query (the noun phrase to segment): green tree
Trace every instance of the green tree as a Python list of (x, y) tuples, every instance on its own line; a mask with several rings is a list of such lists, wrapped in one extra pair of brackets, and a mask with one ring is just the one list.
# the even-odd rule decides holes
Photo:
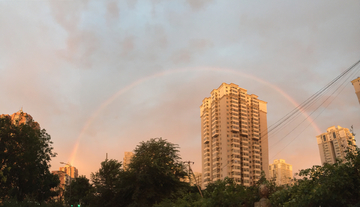
[(101, 167), (98, 172), (91, 174), (91, 178), (95, 188), (96, 196), (94, 202), (95, 206), (101, 206), (105, 207), (109, 206), (121, 206), (121, 202), (120, 204), (117, 200), (119, 196), (119, 188), (121, 187), (120, 182), (121, 175), (123, 171), (121, 168), (122, 164), (116, 160), (113, 159), (109, 160), (107, 159), (101, 163)]
[(132, 203), (133, 206), (151, 206), (156, 203), (160, 203), (163, 199), (170, 198), (168, 199), (175, 198), (180, 192), (189, 185), (179, 180), (185, 177), (186, 173), (182, 164), (181, 159), (178, 153), (178, 146), (167, 141), (161, 138), (153, 138), (146, 142), (142, 142), (136, 147), (134, 155), (129, 166), (129, 176), (132, 177), (132, 188), (133, 192), (132, 197), (133, 202)]
[[(90, 184), (89, 179), (88, 180), (85, 176), (81, 176), (72, 180), (70, 185), (66, 186), (65, 195), (65, 200), (70, 204), (76, 206), (81, 203), (81, 206), (89, 206), (93, 198), (94, 189), (92, 185)], [(70, 188), (71, 190), (71, 196), (70, 193)]]
[(0, 168), (0, 199), (3, 201), (7, 199), (16, 199), (17, 201), (21, 201), (25, 199), (41, 202), (45, 201), (56, 195), (51, 189), (59, 185), (59, 180), (57, 175), (51, 174), (49, 170), (51, 158), (56, 156), (56, 154), (52, 152), (53, 149), (50, 135), (46, 133), (45, 129), (41, 130), (34, 126), (33, 122), (25, 124), (12, 123), (12, 120), (8, 117), (2, 117), (0, 120), (0, 159), (1, 163)]
[(314, 166), (311, 168), (300, 171), (299, 175), (302, 179), (297, 180), (293, 186), (278, 191), (271, 196), (271, 201), (273, 206), (327, 206), (360, 206), (360, 150), (356, 147), (356, 151), (349, 151), (344, 161), (339, 160), (334, 164), (325, 164), (322, 166)]

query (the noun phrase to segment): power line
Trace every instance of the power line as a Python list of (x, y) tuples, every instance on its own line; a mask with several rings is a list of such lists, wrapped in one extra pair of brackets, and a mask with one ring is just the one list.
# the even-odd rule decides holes
[[(357, 62), (353, 64), (353, 65), (336, 77), (325, 86), (318, 91), (296, 107), (282, 118), (278, 120), (278, 121), (271, 125), (269, 130), (261, 132), (262, 136), (266, 136), (267, 135), (276, 133), (278, 130), (287, 125), (301, 114), (301, 110), (304, 110), (312, 106), (318, 99), (322, 97), (324, 93), (335, 85), (339, 80), (345, 76), (351, 71), (356, 68), (356, 66), (360, 63), (359, 59)], [(311, 116), (309, 115), (305, 117), (304, 121), (309, 117)], [(296, 128), (299, 126), (295, 127)]]
[[(346, 85), (343, 85), (348, 82), (351, 77), (355, 77), (352, 75), (355, 75), (357, 71), (355, 70), (352, 74), (343, 81), (340, 86), (337, 87), (336, 90), (331, 93), (331, 95), (332, 95), (341, 88), (341, 89), (331, 101), (326, 105), (325, 106), (326, 101), (332, 96), (330, 96), (321, 103), (309, 116), (313, 113), (318, 109), (321, 107), (319, 106), (325, 105), (324, 109), (307, 125), (305, 129), (309, 127), (325, 110), (338, 96), (343, 90), (344, 89)], [(273, 158), (280, 153), (296, 139), (303, 133), (303, 131), (294, 138), (284, 147), (277, 153), (271, 157)], [(281, 141), (280, 139), (277, 143)], [(284, 137), (283, 137), (284, 139), (287, 135)]]

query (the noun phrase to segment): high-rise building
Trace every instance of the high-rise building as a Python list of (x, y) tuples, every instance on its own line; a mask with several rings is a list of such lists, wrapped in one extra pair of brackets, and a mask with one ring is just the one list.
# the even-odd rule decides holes
[(258, 96), (253, 94), (249, 95), (246, 90), (233, 83), (230, 84), (222, 83), (219, 88), (211, 91), (211, 97), (203, 99), (200, 109), (201, 125), (202, 165), (203, 187), (209, 183), (227, 177), (233, 178), (237, 184), (242, 184), (246, 186), (253, 185), (260, 177), (262, 169), (265, 173), (267, 178), (269, 178), (268, 165), (269, 167), (268, 154), (267, 123), (267, 102), (258, 99)]
[(33, 120), (32, 116), (26, 113), (25, 113), (21, 110), (11, 115), (3, 114), (0, 115), (0, 118), (6, 118), (11, 120), (12, 122), (12, 124), (18, 125), (23, 124), (27, 124), (36, 129), (40, 129), (40, 124), (39, 126), (38, 122), (33, 121)]
[(351, 81), (353, 86), (354, 86), (355, 92), (357, 96), (359, 102), (360, 104), (360, 77), (357, 78)]
[[(352, 134), (349, 129), (338, 126), (339, 127), (332, 126), (327, 129), (327, 132), (321, 134), (317, 136), (316, 136), (320, 154), (321, 160), (322, 163), (326, 163), (333, 164), (336, 162), (336, 159), (344, 159), (346, 155), (346, 151), (349, 149), (350, 150), (354, 150), (356, 145), (354, 136)], [(351, 145), (348, 145), (350, 141)]]
[(126, 152), (124, 153), (123, 164), (123, 169), (126, 170), (127, 170), (129, 165), (131, 161), (131, 159), (134, 155), (134, 153), (132, 152)]
[(59, 194), (55, 197), (53, 198), (57, 201), (60, 201), (60, 203), (63, 199), (64, 194), (65, 190), (65, 186), (70, 184), (70, 176), (64, 172), (62, 171), (52, 171), (52, 174), (54, 174), (58, 175), (60, 182), (59, 186), (55, 187), (53, 190), (58, 192)]
[(78, 170), (77, 168), (72, 166), (67, 165), (63, 167), (60, 167), (59, 171), (61, 171), (67, 174), (68, 175), (72, 178), (77, 178), (78, 176)]
[(278, 160), (274, 160), (274, 163), (269, 165), (269, 171), (270, 179), (275, 179), (276, 184), (279, 185), (291, 184), (292, 182), (293, 177), (292, 170), (292, 165), (285, 163), (285, 160), (283, 159), (276, 159)]

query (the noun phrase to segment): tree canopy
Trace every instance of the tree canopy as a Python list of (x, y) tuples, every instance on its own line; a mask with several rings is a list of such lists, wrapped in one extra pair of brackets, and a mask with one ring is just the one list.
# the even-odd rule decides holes
[(24, 198), (40, 202), (47, 200), (56, 194), (51, 189), (59, 184), (58, 176), (51, 174), (49, 170), (51, 158), (56, 156), (56, 154), (52, 152), (53, 149), (50, 135), (46, 133), (45, 129), (41, 130), (33, 125), (31, 121), (26, 124), (13, 123), (11, 119), (7, 117), (0, 117), (0, 159), (1, 163), (0, 168), (0, 200), (13, 199), (20, 201), (26, 199)]
[(133, 174), (133, 184), (134, 190), (132, 198), (137, 206), (149, 206), (160, 202), (164, 199), (173, 197), (187, 184), (179, 180), (187, 175), (184, 169), (179, 153), (178, 146), (167, 141), (161, 138), (153, 138), (148, 141), (140, 143), (134, 151), (135, 153), (130, 163), (129, 168), (130, 173)]
[(301, 170), (299, 173), (300, 179), (295, 182), (294, 185), (274, 193), (271, 197), (271, 199), (273, 206), (327, 206), (360, 206), (360, 150), (356, 146), (356, 150), (348, 151), (344, 161), (339, 160), (334, 164), (325, 164), (321, 166), (313, 166), (312, 168)]

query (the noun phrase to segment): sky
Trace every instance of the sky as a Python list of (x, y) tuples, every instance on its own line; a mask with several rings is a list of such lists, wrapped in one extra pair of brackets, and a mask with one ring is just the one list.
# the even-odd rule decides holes
[[(194, 161), (193, 171), (201, 172), (200, 106), (204, 98), (210, 96), (210, 92), (224, 83), (235, 83), (268, 103), (267, 121), (270, 126), (280, 119), (360, 59), (360, 1), (313, 0), (293, 1), (267, 0), (252, 1), (234, 0), (225, 1), (217, 0), (104, 0), (55, 0), (51, 1), (39, 0), (0, 0), (0, 114), (13, 114), (21, 109), (30, 115), (51, 135), (53, 150), (57, 155), (51, 162), (51, 170), (58, 170), (62, 162), (69, 162), (79, 170), (79, 174), (90, 178), (91, 172), (96, 172), (106, 157), (122, 161), (125, 151), (133, 151), (138, 144), (151, 138), (160, 137), (178, 145), (182, 161)], [(360, 68), (343, 80), (340, 91), (333, 93), (329, 91), (315, 104), (304, 110), (302, 115), (270, 135), (269, 140), (270, 164), (275, 159), (283, 159), (293, 166), (293, 172), (320, 164), (320, 157), (315, 136), (332, 126), (354, 127), (354, 132), (360, 134), (360, 106), (350, 81), (360, 75)]]

